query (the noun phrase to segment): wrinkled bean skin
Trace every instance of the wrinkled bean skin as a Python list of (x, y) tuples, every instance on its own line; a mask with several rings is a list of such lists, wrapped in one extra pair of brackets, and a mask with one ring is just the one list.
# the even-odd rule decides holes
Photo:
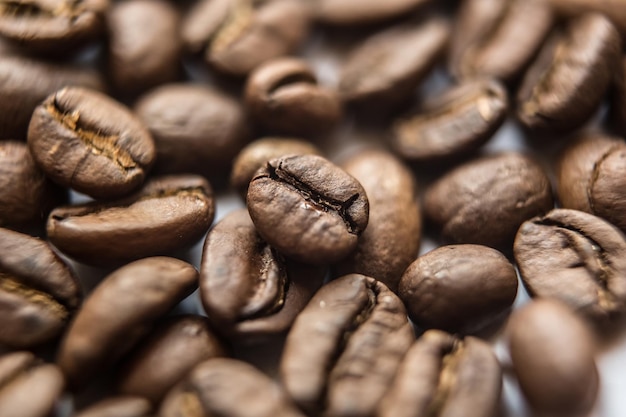
[(72, 416), (74, 417), (151, 417), (152, 406), (149, 401), (140, 397), (124, 396), (126, 397), (114, 397), (103, 400), (96, 403)]

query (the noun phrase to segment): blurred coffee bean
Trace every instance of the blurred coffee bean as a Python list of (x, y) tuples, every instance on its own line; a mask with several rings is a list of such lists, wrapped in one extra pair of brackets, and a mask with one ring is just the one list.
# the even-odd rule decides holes
[(71, 416), (75, 417), (148, 417), (152, 416), (152, 408), (150, 402), (144, 398), (138, 397), (125, 396), (123, 397), (113, 397), (102, 400)]
[(549, 0), (553, 8), (560, 14), (567, 16), (573, 16), (582, 14), (593, 11), (603, 13), (613, 21), (623, 34), (626, 34), (626, 1), (622, 0)]
[(430, 0), (388, 0), (384, 1), (370, 0), (314, 0), (312, 4), (317, 19), (325, 23), (340, 26), (345, 26), (369, 24), (377, 23), (410, 13), (422, 7), (430, 2)]

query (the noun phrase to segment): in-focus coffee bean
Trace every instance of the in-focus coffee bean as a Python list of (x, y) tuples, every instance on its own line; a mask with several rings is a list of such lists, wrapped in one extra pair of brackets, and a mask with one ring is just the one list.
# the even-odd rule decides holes
[(55, 182), (96, 198), (113, 198), (122, 196), (131, 192), (142, 184), (155, 159), (155, 149), (153, 141), (148, 131), (129, 109), (104, 94), (83, 88), (68, 87), (54, 93), (35, 109), (29, 126), (28, 137), (28, 144), (34, 159), (44, 172)]
[(80, 285), (73, 271), (52, 249), (45, 241), (23, 234), (0, 228), (0, 345), (21, 348), (35, 347), (51, 340), (60, 335), (77, 309), (82, 299)]
[(365, 191), (356, 179), (329, 161), (319, 156), (311, 155), (295, 155), (272, 160), (257, 171), (249, 186), (247, 197), (247, 203), (251, 218), (263, 239), (280, 252), (301, 262), (316, 264), (328, 264), (344, 258), (356, 247), (358, 239), (367, 226), (369, 206)]
[(63, 253), (83, 263), (94, 265), (114, 265), (149, 256), (166, 254), (171, 251), (187, 248), (200, 239), (209, 228), (213, 220), (215, 209), (215, 204), (212, 190), (208, 182), (202, 177), (193, 175), (155, 177), (146, 183), (140, 191), (126, 198), (109, 202), (92, 202), (79, 205), (59, 207), (52, 211), (48, 219), (47, 230), (49, 240)]
[(604, 321), (626, 312), (626, 238), (619, 230), (602, 219), (580, 211), (564, 209), (556, 209), (543, 216), (529, 220), (520, 227), (514, 245), (515, 258), (523, 281), (530, 294), (534, 296), (558, 298), (571, 308), (597, 321)]
[(73, 417), (152, 417), (152, 407), (149, 401), (144, 398), (128, 396), (122, 396), (120, 397), (113, 397), (99, 401), (85, 409), (73, 415)]
[(390, 387), (399, 364), (416, 337), (407, 318), (405, 309), (400, 299), (383, 284), (373, 279), (352, 273), (327, 284), (318, 291), (301, 314), (297, 318), (287, 338), (280, 364), (280, 375), (286, 391), (299, 406), (310, 414), (322, 412), (326, 415), (340, 417), (373, 415), (381, 399)]

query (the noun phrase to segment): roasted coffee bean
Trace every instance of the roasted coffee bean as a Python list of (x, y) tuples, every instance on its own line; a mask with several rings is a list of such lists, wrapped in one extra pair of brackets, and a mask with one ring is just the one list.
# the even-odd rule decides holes
[(200, 0), (192, 7), (183, 23), (182, 36), (187, 47), (191, 52), (198, 53), (203, 52), (207, 62), (220, 72), (238, 76), (244, 76), (257, 66), (270, 59), (291, 53), (300, 45), (308, 34), (311, 19), (309, 7), (306, 3), (296, 0)]
[(398, 293), (407, 308), (411, 320), (418, 326), (424, 328), (438, 328), (454, 333), (474, 333), (497, 321), (510, 311), (517, 294), (517, 276), (513, 265), (498, 251), (488, 247), (470, 244), (445, 246), (440, 247), (420, 257), (408, 267), (400, 282)]
[(125, 397), (114, 397), (102, 400), (82, 411), (73, 415), (73, 417), (150, 417), (152, 409), (150, 402), (144, 398), (127, 396)]
[(150, 329), (154, 322), (166, 314), (196, 288), (198, 275), (194, 267), (180, 260), (164, 257), (154, 257), (140, 260), (127, 265), (110, 274), (93, 292), (87, 299), (66, 333), (58, 352), (57, 361), (73, 389), (77, 388), (117, 361), (135, 345)]
[(43, 224), (52, 208), (65, 202), (68, 196), (65, 190), (51, 182), (44, 174), (35, 163), (25, 143), (10, 141), (1, 141), (0, 146), (0, 191), (0, 227), (13, 227), (32, 224)]
[(182, 52), (182, 41), (179, 34), (179, 23), (180, 17), (176, 8), (170, 2), (159, 0), (131, 0), (114, 3), (108, 13), (107, 23), (109, 35), (108, 50), (108, 64), (109, 76), (114, 87), (122, 94), (129, 94), (138, 93), (163, 83), (174, 81), (178, 78), (181, 66), (180, 59)]
[(248, 78), (245, 89), (245, 101), (247, 109), (259, 125), (274, 133), (278, 133), (298, 135), (308, 135), (327, 132), (338, 123), (342, 115), (341, 104), (337, 93), (318, 85), (315, 75), (305, 61), (293, 58), (281, 58), (269, 61), (255, 69)]
[(482, 79), (469, 81), (456, 85), (426, 101), (417, 113), (394, 122), (392, 145), (398, 154), (405, 158), (420, 162), (440, 162), (465, 156), (480, 147), (489, 140), (505, 120), (508, 109), (508, 96), (503, 86), (495, 80)]
[(502, 387), (502, 372), (499, 362), (488, 344), (479, 339), (472, 337), (459, 338), (437, 330), (429, 330), (409, 349), (399, 368), (394, 381), (378, 409), (377, 417), (420, 417), (435, 416), (458, 417), (491, 417), (497, 415)]
[(624, 35), (626, 32), (626, 1), (622, 0), (549, 0), (552, 7), (560, 14), (567, 16), (574, 16), (593, 11), (599, 12), (604, 14), (614, 22)]
[(0, 105), (0, 139), (8, 139), (25, 140), (27, 136), (28, 125), (34, 110), (47, 96), (66, 86), (81, 86), (101, 91), (104, 87), (101, 77), (97, 72), (75, 65), (48, 62), (9, 53), (11, 54), (0, 54)]
[(329, 283), (319, 290), (296, 320), (287, 338), (280, 366), (280, 372), (285, 389), (299, 406), (311, 413), (323, 410), (327, 416), (364, 416), (373, 414), (392, 381), (398, 366), (415, 337), (401, 300), (383, 284), (368, 277), (355, 274), (345, 276)]
[(523, 282), (532, 296), (558, 298), (572, 308), (595, 320), (601, 321), (626, 312), (626, 238), (617, 228), (595, 216), (575, 210), (555, 209), (546, 215), (529, 220), (521, 226), (516, 238), (514, 248), (515, 257)]
[(60, 398), (63, 392), (64, 386), (63, 376), (57, 366), (50, 364), (45, 364), (28, 352), (14, 352), (0, 357), (0, 416), (5, 417), (47, 417), (51, 415), (54, 405)]
[(449, 69), (455, 78), (462, 79), (484, 76), (496, 78), (504, 82), (514, 81), (527, 66), (538, 51), (553, 25), (553, 12), (546, 0), (469, 0), (462, 3), (459, 10), (450, 48)]
[(515, 372), (521, 389), (536, 415), (558, 417), (587, 416), (594, 404), (598, 393), (598, 373), (594, 359), (595, 349), (593, 336), (583, 321), (564, 305), (554, 300), (546, 299), (532, 302), (514, 313), (509, 323), (508, 336), (509, 349)]
[(356, 247), (358, 238), (366, 228), (368, 221), (369, 204), (364, 190), (357, 180), (338, 167), (322, 157), (311, 155), (298, 155), (279, 158), (270, 161), (256, 173), (249, 186), (247, 197), (248, 211), (261, 237), (280, 252), (301, 262), (316, 264), (328, 264), (344, 258)]
[(584, 124), (598, 108), (615, 73), (618, 69), (621, 56), (621, 42), (619, 33), (607, 18), (601, 15), (592, 13), (570, 20), (561, 33), (555, 33), (547, 42), (525, 76), (517, 96), (517, 116), (523, 125), (531, 129), (556, 130), (572, 130)]
[(149, 130), (155, 142), (157, 157), (153, 171), (162, 174), (194, 173), (206, 176), (216, 176), (227, 171), (232, 160), (248, 141), (250, 136), (247, 119), (242, 105), (228, 96), (211, 87), (199, 84), (168, 84), (160, 87), (149, 92), (141, 98), (135, 106), (135, 112)]
[(410, 263), (414, 261), (419, 251), (422, 225), (421, 214), (416, 182), (410, 170), (392, 155), (386, 152), (377, 150), (368, 150), (357, 154), (342, 163), (341, 167), (360, 182), (366, 191), (370, 206), (368, 226), (360, 237), (355, 251), (337, 266), (338, 274), (357, 273), (372, 277), (382, 282), (394, 292), (403, 273)]
[(151, 180), (138, 192), (129, 197), (107, 203), (92, 202), (80, 205), (59, 207), (52, 211), (48, 219), (47, 228), (48, 237), (52, 243), (64, 253), (81, 262), (94, 265), (113, 265), (149, 256), (166, 254), (171, 251), (189, 247), (202, 237), (210, 227), (214, 216), (214, 200), (211, 187), (204, 178), (192, 175), (158, 177)]
[(126, 360), (117, 384), (118, 391), (125, 395), (141, 397), (147, 399), (154, 404), (158, 404), (169, 390), (184, 378), (193, 367), (202, 362), (209, 359), (226, 355), (226, 350), (222, 343), (214, 334), (206, 317), (187, 315), (173, 318), (156, 328), (130, 355)]
[(0, 35), (9, 39), (25, 47), (47, 55), (59, 54), (66, 54), (68, 48), (73, 49), (99, 37), (104, 31), (104, 15), (109, 5), (109, 0), (83, 0), (79, 1), (65, 0), (5, 0), (0, 3)]
[(249, 184), (257, 170), (266, 164), (270, 160), (289, 155), (311, 154), (316, 155), (321, 155), (321, 151), (314, 145), (305, 141), (297, 139), (273, 137), (267, 137), (255, 141), (244, 147), (234, 161), (230, 179), (231, 187), (235, 188), (245, 198)]
[(444, 21), (434, 19), (417, 26), (409, 25), (393, 27), (368, 38), (350, 54), (340, 74), (339, 91), (344, 101), (362, 108), (375, 108), (379, 113), (383, 106), (396, 105), (412, 97), (417, 86), (428, 74), (445, 49), (450, 35), (449, 25)]
[(518, 228), (525, 220), (544, 213), (553, 208), (553, 200), (550, 182), (542, 168), (530, 158), (516, 153), (502, 153), (474, 160), (458, 167), (434, 183), (427, 191), (424, 205), (426, 216), (442, 229), (442, 236), (453, 243), (473, 243), (485, 245), (509, 252)]
[(149, 133), (139, 120), (125, 106), (100, 93), (82, 88), (70, 87), (61, 90), (51, 95), (35, 109), (29, 126), (28, 137), (28, 144), (34, 159), (42, 169), (53, 181), (96, 198), (110, 198), (119, 197), (131, 192), (142, 184), (155, 158), (155, 150), (153, 141)]
[(211, 230), (205, 242), (201, 264), (200, 287), (203, 306), (213, 324), (229, 337), (240, 341), (251, 342), (261, 341), (271, 336), (286, 333), (299, 312), (303, 309), (315, 292), (322, 284), (325, 273), (324, 269), (286, 261), (258, 235), (247, 211), (243, 209), (229, 214)]
[(206, 361), (194, 368), (186, 379), (169, 393), (163, 402), (159, 412), (159, 417), (200, 416), (207, 416), (220, 415), (231, 417), (304, 417), (301, 413), (295, 408), (278, 385), (251, 365), (234, 359), (223, 359), (219, 358)]
[(0, 345), (22, 348), (33, 347), (51, 340), (60, 335), (82, 299), (79, 283), (71, 268), (53, 252), (52, 248), (45, 242), (27, 235), (0, 228)]
[(314, 0), (313, 5), (316, 16), (322, 22), (340, 26), (369, 24), (381, 22), (387, 20), (406, 14), (422, 7), (430, 2), (429, 0), (389, 0), (385, 1), (369, 0)]
[(561, 156), (557, 167), (558, 195), (563, 207), (584, 211), (602, 217), (626, 232), (626, 163), (626, 145), (622, 139), (614, 138), (600, 134), (586, 134), (568, 146)]

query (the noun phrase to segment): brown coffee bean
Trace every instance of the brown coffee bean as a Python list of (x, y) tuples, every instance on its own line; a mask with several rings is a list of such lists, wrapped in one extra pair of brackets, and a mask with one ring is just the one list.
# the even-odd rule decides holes
[(77, 388), (117, 361), (135, 345), (150, 329), (154, 322), (166, 314), (196, 288), (198, 275), (194, 267), (180, 260), (164, 257), (145, 258), (129, 264), (108, 275), (87, 299), (67, 332), (58, 352), (57, 361), (72, 387)]
[(359, 416), (372, 415), (393, 380), (396, 370), (415, 337), (401, 300), (383, 284), (365, 276), (354, 274), (345, 276), (329, 283), (319, 290), (296, 320), (286, 340), (280, 367), (281, 376), (285, 389), (299, 406), (311, 413), (323, 410), (326, 416)]
[(488, 247), (477, 245), (453, 245), (440, 247), (420, 257), (408, 267), (400, 282), (398, 293), (407, 308), (411, 320), (419, 327), (441, 329), (454, 333), (471, 333), (481, 330), (503, 318), (511, 309), (517, 293), (517, 277), (514, 267), (500, 252)]
[(439, 179), (427, 190), (424, 207), (426, 216), (442, 229), (444, 239), (456, 243), (475, 243), (493, 247), (508, 252), (512, 249), (512, 244), (518, 228), (525, 220), (544, 213), (552, 209), (554, 204), (549, 179), (541, 167), (530, 158), (516, 153), (503, 153), (480, 158), (460, 166)]
[(562, 33), (555, 33), (544, 46), (541, 52), (526, 74), (517, 96), (517, 116), (523, 125), (531, 129), (558, 130), (572, 130), (584, 124), (598, 108), (613, 77), (618, 68), (621, 55), (621, 42), (619, 33), (607, 18), (598, 14), (587, 14), (568, 22)]
[(369, 204), (364, 190), (357, 180), (338, 167), (322, 157), (311, 155), (297, 155), (274, 159), (257, 171), (249, 186), (247, 197), (248, 211), (259, 233), (269, 244), (285, 255), (301, 262), (316, 264), (329, 264), (344, 258), (356, 247), (358, 238), (366, 228), (368, 221)]
[(181, 84), (165, 85), (151, 91), (139, 99), (135, 107), (135, 112), (149, 130), (155, 142), (157, 157), (153, 171), (162, 174), (194, 173), (206, 176), (224, 175), (234, 157), (248, 141), (250, 136), (247, 119), (242, 105), (237, 101), (213, 88), (198, 84)]
[(392, 145), (398, 154), (405, 158), (420, 162), (440, 162), (465, 156), (480, 147), (489, 140), (504, 122), (508, 109), (508, 96), (503, 86), (495, 80), (482, 79), (468, 81), (452, 87), (426, 101), (418, 112), (395, 122), (392, 129), (393, 133)]
[(109, 5), (109, 0), (86, 0), (80, 1), (58, 0), (12, 0), (0, 2), (0, 35), (9, 39), (22, 46), (47, 55), (52, 55), (56, 53), (66, 54), (68, 48), (72, 49), (84, 45), (87, 41), (95, 39), (102, 34), (104, 27), (104, 15)]
[(560, 14), (566, 16), (574, 16), (590, 12), (599, 12), (604, 14), (613, 21), (623, 34), (626, 33), (626, 1), (622, 0), (550, 0), (551, 6)]
[(415, 88), (425, 78), (445, 49), (450, 35), (450, 27), (445, 21), (434, 19), (417, 26), (413, 25), (396, 26), (369, 37), (348, 56), (340, 75), (339, 91), (344, 101), (362, 108), (375, 108), (379, 113), (384, 105), (396, 105), (413, 96)]
[(212, 323), (230, 338), (245, 342), (257, 342), (279, 334), (286, 333), (294, 320), (323, 282), (325, 273), (324, 269), (286, 261), (258, 235), (247, 211), (243, 209), (229, 214), (211, 230), (205, 242), (201, 264), (200, 288), (203, 305)]
[(532, 302), (513, 314), (509, 323), (508, 336), (510, 354), (520, 387), (527, 400), (537, 415), (559, 417), (586, 416), (595, 403), (598, 391), (598, 373), (594, 359), (595, 350), (593, 337), (586, 325), (574, 313), (561, 303), (553, 300), (546, 299)]
[(190, 175), (179, 175), (153, 178), (138, 192), (126, 198), (107, 203), (92, 202), (80, 205), (59, 207), (52, 211), (48, 219), (47, 230), (49, 240), (65, 254), (82, 262), (94, 265), (113, 265), (149, 256), (163, 254), (190, 246), (202, 237), (210, 227), (214, 216), (214, 200), (212, 191), (207, 181), (202, 177)]
[(179, 23), (180, 17), (177, 10), (170, 2), (158, 0), (131, 0), (114, 3), (108, 12), (107, 22), (109, 35), (108, 50), (108, 66), (109, 76), (115, 88), (122, 94), (135, 94), (164, 83), (174, 81), (179, 77), (181, 64), (180, 59), (182, 51), (182, 41), (179, 34)]
[(367, 194), (370, 207), (368, 226), (360, 237), (355, 251), (337, 266), (338, 274), (358, 273), (372, 277), (382, 282), (393, 291), (397, 291), (397, 285), (404, 271), (417, 256), (419, 251), (422, 225), (420, 208), (416, 182), (411, 171), (392, 155), (386, 152), (377, 150), (370, 150), (359, 153), (342, 163), (341, 167), (361, 183)]
[(308, 35), (311, 17), (309, 7), (306, 3), (298, 0), (270, 0), (266, 1), (244, 0), (201, 0), (189, 11), (183, 24), (182, 37), (188, 49), (195, 53), (203, 52), (207, 62), (220, 72), (237, 76), (244, 76), (260, 64), (273, 58), (286, 55), (294, 51)]
[(127, 396), (123, 397), (114, 397), (102, 400), (72, 416), (74, 417), (150, 417), (152, 409), (150, 402), (144, 398), (138, 397)]
[(534, 296), (558, 298), (570, 307), (595, 320), (602, 321), (626, 312), (626, 239), (620, 231), (610, 224), (595, 216), (575, 210), (555, 209), (546, 215), (529, 220), (520, 227), (515, 241), (514, 252), (521, 277), (530, 294)]
[(279, 386), (262, 373), (247, 363), (231, 359), (211, 359), (195, 367), (186, 379), (168, 394), (159, 410), (159, 416), (164, 417), (195, 416), (215, 416), (220, 415), (232, 417), (304, 417), (301, 413), (293, 406)]
[(51, 415), (55, 403), (61, 398), (64, 387), (63, 375), (57, 366), (43, 363), (30, 352), (14, 352), (0, 357), (0, 416), (5, 417), (47, 417)]
[(459, 338), (437, 330), (429, 330), (409, 349), (400, 366), (393, 383), (378, 409), (377, 417), (424, 417), (433, 415), (451, 417), (457, 416), (470, 417), (491, 417), (497, 415), (502, 387), (502, 371), (499, 363), (490, 346), (481, 340), (473, 337)]
[(29, 126), (28, 137), (28, 144), (35, 161), (50, 178), (60, 184), (97, 198), (110, 198), (119, 197), (129, 193), (142, 184), (155, 158), (155, 150), (153, 141), (149, 133), (141, 123), (125, 106), (100, 93), (82, 88), (70, 87), (61, 90), (51, 95), (35, 109)]
[(100, 75), (96, 72), (76, 65), (48, 62), (21, 55), (2, 53), (0, 57), (0, 105), (0, 139), (8, 139), (25, 140), (27, 136), (28, 125), (34, 110), (47, 96), (66, 86), (81, 86), (96, 90), (102, 90), (104, 85)]
[(117, 383), (117, 390), (124, 395), (135, 396), (149, 400), (153, 404), (159, 404), (169, 390), (184, 378), (193, 367), (202, 362), (211, 358), (225, 356), (226, 350), (221, 341), (214, 335), (207, 319), (201, 316), (186, 315), (173, 318), (156, 328), (126, 359)]
[(514, 81), (528, 65), (540, 47), (553, 25), (553, 12), (546, 0), (513, 0), (509, 1), (491, 0), (471, 0), (461, 3), (451, 43), (448, 68), (456, 79), (466, 79), (481, 76), (493, 77), (507, 83)]
[(60, 335), (79, 305), (82, 297), (79, 283), (73, 271), (62, 259), (58, 257), (47, 243), (27, 235), (0, 228), (0, 345), (22, 348), (33, 347), (49, 341)]
[(25, 143), (10, 141), (1, 141), (0, 146), (0, 191), (0, 227), (12, 227), (33, 224), (43, 224), (52, 208), (65, 202), (67, 198), (67, 194), (65, 190), (51, 182), (44, 174), (35, 163)]
[(241, 151), (234, 161), (230, 179), (230, 185), (238, 191), (245, 198), (249, 184), (257, 170), (266, 164), (270, 160), (289, 155), (310, 154), (317, 155), (321, 155), (321, 151), (314, 145), (305, 141), (297, 139), (273, 137), (268, 137), (256, 140), (245, 147)]
[(622, 139), (614, 138), (600, 134), (588, 134), (581, 137), (566, 148), (560, 158), (557, 169), (558, 195), (563, 207), (584, 211), (602, 217), (626, 232), (626, 190), (624, 186), (626, 182), (626, 145)]
[(338, 95), (333, 91), (319, 86), (315, 76), (311, 69), (305, 61), (293, 58), (280, 58), (269, 61), (255, 69), (248, 78), (245, 89), (245, 102), (248, 110), (257, 123), (271, 132), (298, 135), (312, 135), (326, 132), (336, 125), (341, 118), (342, 114), (341, 104)]
[(430, 2), (429, 0), (390, 0), (386, 1), (368, 0), (314, 0), (313, 6), (317, 19), (325, 23), (342, 26), (370, 24), (385, 21), (406, 14), (422, 7)]

